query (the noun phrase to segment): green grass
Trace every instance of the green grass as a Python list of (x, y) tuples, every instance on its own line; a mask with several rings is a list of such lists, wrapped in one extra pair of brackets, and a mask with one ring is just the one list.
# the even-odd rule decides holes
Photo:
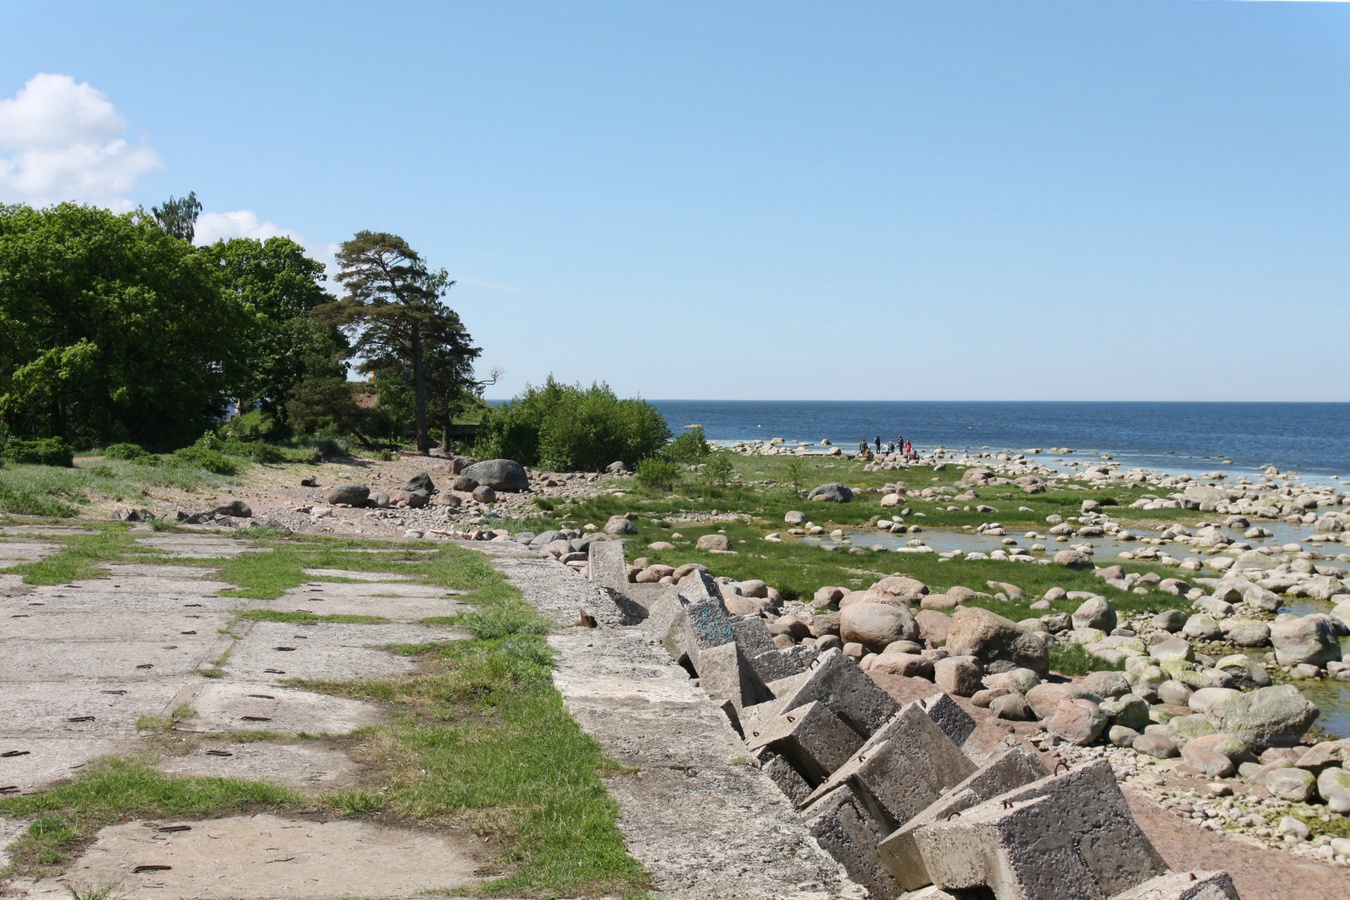
[(1068, 676), (1084, 675), (1096, 671), (1120, 671), (1124, 669), (1123, 662), (1115, 663), (1091, 654), (1080, 644), (1056, 644), (1050, 648), (1049, 656), (1051, 670), (1061, 675)]
[(144, 761), (104, 757), (87, 767), (74, 782), (32, 795), (0, 799), (0, 816), (37, 819), (10, 848), (12, 862), (6, 874), (44, 875), (67, 861), (100, 827), (147, 817), (212, 817), (270, 809), (300, 808), (304, 798), (292, 790), (256, 782), (218, 778), (183, 778), (166, 775)]
[[(482, 555), (451, 545), (440, 545), (429, 551), (427, 547), (342, 539), (331, 539), (297, 535), (283, 538), (259, 538), (262, 550), (208, 563), (219, 568), (221, 577), (240, 587), (225, 591), (226, 595), (261, 600), (276, 599), (299, 585), (317, 581), (339, 581), (343, 579), (319, 578), (306, 574), (305, 569), (343, 569), (351, 571), (383, 573), (414, 579), (423, 583), (471, 591), (481, 600), (491, 600), (502, 588), (499, 577)], [(373, 546), (392, 551), (385, 553), (365, 552)]]
[(119, 562), (161, 562), (165, 559), (155, 550), (137, 545), (134, 536), (121, 524), (103, 523), (94, 533), (74, 533), (67, 535), (43, 535), (40, 539), (60, 544), (58, 551), (38, 561), (22, 563), (0, 570), (22, 575), (25, 583), (33, 585), (48, 585), (63, 584), (82, 579), (99, 578), (107, 573), (101, 564)]
[(381, 791), (346, 791), (324, 797), (326, 805), (347, 813), (372, 814), (380, 810), (424, 821), (456, 821), (501, 844), (509, 874), (487, 883), (481, 891), (489, 896), (642, 896), (649, 883), (639, 864), (628, 854), (617, 826), (617, 804), (607, 795), (600, 775), (619, 771), (567, 713), (551, 681), (552, 654), (542, 636), (549, 624), (503, 583), (499, 588), (479, 592), (493, 597), (453, 620), (475, 636), (470, 640), (391, 648), (423, 661), (425, 675), (358, 682), (304, 682), (309, 689), (390, 704), (397, 711), (392, 724), (373, 729), (368, 738), (370, 755), (376, 760)]

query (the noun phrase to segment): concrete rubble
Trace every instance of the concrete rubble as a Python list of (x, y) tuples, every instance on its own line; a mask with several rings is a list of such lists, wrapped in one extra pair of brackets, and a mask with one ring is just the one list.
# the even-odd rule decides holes
[(1034, 749), (1012, 734), (993, 747), (971, 739), (976, 723), (942, 692), (901, 706), (849, 657), (836, 649), (803, 653), (777, 649), (759, 617), (732, 617), (716, 582), (700, 571), (689, 572), (674, 585), (632, 585), (616, 577), (623, 568), (618, 542), (591, 543), (591, 573), (612, 573), (603, 586), (617, 593), (636, 588), (627, 598), (648, 610), (640, 627), (692, 674), (742, 735), (751, 758), (798, 808), (812, 836), (873, 898), (995, 898), (999, 900), (1217, 900), (1239, 896), (1224, 872), (1171, 872), (1135, 822), (1108, 763), (1089, 763), (1049, 773)]

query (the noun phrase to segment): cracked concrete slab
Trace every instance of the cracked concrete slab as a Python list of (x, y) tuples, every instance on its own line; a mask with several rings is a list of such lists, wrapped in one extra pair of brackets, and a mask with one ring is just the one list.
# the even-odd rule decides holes
[[(475, 873), (480, 861), (466, 851), (467, 841), (430, 832), (385, 827), (350, 821), (315, 822), (263, 814), (187, 823), (189, 830), (167, 833), (157, 830), (170, 822), (136, 822), (103, 829), (94, 844), (61, 877), (37, 882), (18, 880), (15, 885), (29, 898), (69, 900), (72, 888), (120, 885), (126, 897), (191, 897), (200, 900), (244, 900), (285, 897), (295, 900), (329, 900), (339, 897), (401, 898), (471, 886), (480, 880)], [(139, 873), (133, 871), (140, 866), (167, 867)]]
[(214, 744), (196, 749), (185, 755), (162, 758), (157, 768), (171, 775), (195, 777), (242, 778), (265, 781), (304, 790), (331, 790), (357, 786), (358, 765), (342, 750), (322, 741), (305, 741), (297, 744), (282, 744), (265, 742)]
[(119, 737), (136, 734), (136, 722), (144, 715), (164, 715), (190, 681), (186, 678), (143, 680), (96, 680), (71, 678), (58, 681), (0, 681), (0, 744), (22, 736), (39, 735)]
[(410, 623), (426, 618), (449, 616), (465, 610), (468, 606), (454, 598), (463, 592), (413, 582), (372, 581), (357, 583), (312, 583), (300, 586), (273, 600), (250, 603), (251, 608), (271, 609), (283, 611), (300, 611), (323, 615), (376, 615), (398, 622)]
[(0, 758), (0, 785), (17, 787), (20, 794), (31, 793), (75, 777), (88, 761), (97, 757), (115, 753), (127, 746), (126, 742), (113, 737), (93, 735), (87, 736), (56, 737), (45, 735), (35, 740), (33, 735), (2, 735), (0, 739), (0, 754), (15, 751), (27, 751), (26, 755)]
[(247, 552), (270, 552), (270, 548), (262, 548), (252, 545), (246, 541), (220, 536), (200, 534), (158, 534), (136, 538), (138, 544), (150, 548), (166, 556), (189, 559), (232, 558)]
[(382, 711), (376, 704), (319, 694), (267, 683), (231, 682), (206, 684), (192, 699), (193, 716), (174, 725), (176, 731), (207, 733), (264, 730), (288, 734), (337, 735), (376, 725), (382, 720)]
[(461, 639), (465, 633), (449, 629), (402, 624), (377, 625), (313, 624), (255, 622), (236, 644), (226, 667), (234, 676), (258, 680), (273, 680), (277, 678), (340, 679), (380, 677), (412, 673), (418, 667), (414, 660), (380, 649), (389, 644), (414, 644)]

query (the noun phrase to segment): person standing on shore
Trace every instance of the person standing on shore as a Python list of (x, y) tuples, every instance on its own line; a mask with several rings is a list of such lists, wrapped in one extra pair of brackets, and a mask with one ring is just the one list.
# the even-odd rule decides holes
[(879, 434), (875, 436), (875, 444), (876, 452), (880, 454), (881, 448), (881, 440)]

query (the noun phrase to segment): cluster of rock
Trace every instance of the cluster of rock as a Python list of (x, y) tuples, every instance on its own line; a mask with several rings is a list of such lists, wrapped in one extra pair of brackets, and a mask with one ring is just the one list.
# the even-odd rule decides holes
[[(961, 683), (980, 670), (974, 658), (921, 649), (919, 624), (904, 605), (846, 599), (837, 618), (839, 633), (817, 635), (810, 643), (791, 637), (798, 628), (780, 618), (771, 625), (758, 614), (733, 615), (740, 593), (720, 584), (699, 567), (647, 581), (632, 581), (620, 541), (592, 540), (588, 545), (587, 574), (646, 610), (643, 626), (702, 686), (746, 740), (747, 751), (799, 809), (814, 837), (875, 897), (953, 898), (971, 896), (1058, 898), (1231, 898), (1237, 895), (1226, 872), (1171, 873), (1135, 823), (1109, 764), (1097, 763), (1051, 773), (1035, 750), (1015, 736), (976, 722), (947, 692), (935, 690), (921, 701), (899, 704), (859, 664), (857, 646), (877, 650), (861, 658), (913, 657)], [(995, 655), (995, 667), (1010, 678), (1046, 670), (1045, 644), (1010, 622), (985, 620), (983, 610), (959, 610), (945, 639), (974, 641)], [(914, 594), (918, 586), (896, 578), (883, 589)], [(955, 621), (964, 612), (975, 616), (970, 627)]]

